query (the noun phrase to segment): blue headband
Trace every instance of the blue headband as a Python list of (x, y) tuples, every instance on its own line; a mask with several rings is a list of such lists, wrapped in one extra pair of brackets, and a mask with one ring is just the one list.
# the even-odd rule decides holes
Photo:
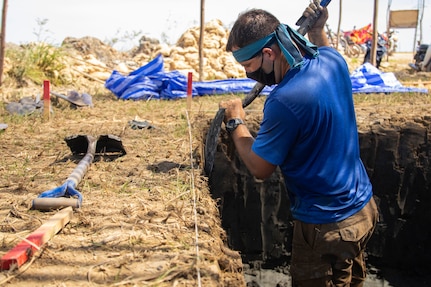
[(277, 41), (287, 61), (292, 68), (295, 68), (303, 64), (303, 57), (297, 47), (291, 42), (293, 41), (308, 55), (312, 57), (317, 57), (318, 53), (317, 46), (308, 41), (305, 37), (295, 30), (285, 24), (280, 24), (274, 32), (265, 37), (237, 50), (233, 51), (233, 55), (238, 62), (241, 62), (249, 60), (254, 57), (264, 48)]

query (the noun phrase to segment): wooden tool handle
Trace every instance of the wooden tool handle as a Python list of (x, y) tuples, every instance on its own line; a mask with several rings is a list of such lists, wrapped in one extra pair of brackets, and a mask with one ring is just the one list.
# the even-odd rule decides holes
[(65, 207), (69, 207), (69, 206), (75, 209), (80, 207), (80, 203), (78, 199), (74, 198), (59, 197), (57, 198), (35, 198), (32, 202), (32, 209), (41, 210), (41, 211), (45, 211), (64, 208)]

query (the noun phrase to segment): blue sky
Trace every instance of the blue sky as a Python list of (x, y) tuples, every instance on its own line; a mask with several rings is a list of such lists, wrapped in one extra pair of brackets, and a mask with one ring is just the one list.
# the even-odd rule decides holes
[[(6, 41), (18, 44), (39, 40), (44, 40), (50, 43), (58, 45), (67, 37), (77, 37), (92, 36), (104, 41), (109, 40), (127, 33), (140, 32), (144, 35), (173, 43), (189, 28), (200, 25), (200, 0), (74, 0), (10, 0), (8, 7)], [(293, 26), (310, 0), (274, 0), (270, 1), (254, 0), (205, 0), (205, 22), (215, 19), (221, 20), (226, 27), (230, 28), (239, 13), (250, 8), (262, 8), (268, 10), (280, 19), (280, 21)], [(358, 1), (344, 0), (341, 30), (351, 30), (354, 26), (361, 27), (373, 22), (374, 0), (364, 0)], [(399, 51), (412, 51), (414, 46), (414, 29), (398, 29)], [(425, 0), (426, 6), (423, 22), (423, 42), (431, 43), (431, 0)], [(332, 0), (329, 6), (330, 18), (327, 22), (332, 29), (336, 30), (339, 18), (339, 0)], [(386, 30), (386, 17), (388, 0), (379, 0), (379, 17), (378, 30), (382, 32)], [(416, 9), (418, 4), (414, 1), (398, 0), (392, 0), (392, 10)], [(42, 27), (38, 24), (38, 20), (48, 20), (43, 27), (43, 33), (37, 31)], [(128, 46), (118, 46), (117, 49), (124, 49)]]

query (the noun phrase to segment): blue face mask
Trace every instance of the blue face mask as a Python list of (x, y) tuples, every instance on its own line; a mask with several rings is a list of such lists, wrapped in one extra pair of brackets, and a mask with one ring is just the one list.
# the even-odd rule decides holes
[(247, 77), (263, 84), (266, 85), (270, 86), (276, 84), (274, 69), (274, 66), (271, 73), (265, 73), (265, 72), (262, 67), (263, 61), (263, 53), (262, 55), (262, 61), (260, 67), (255, 71), (247, 73), (246, 74)]

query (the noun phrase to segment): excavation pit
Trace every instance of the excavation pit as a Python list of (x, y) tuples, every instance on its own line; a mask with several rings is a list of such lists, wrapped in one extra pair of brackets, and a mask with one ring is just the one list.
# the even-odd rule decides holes
[[(411, 283), (429, 286), (430, 281), (429, 271), (431, 267), (430, 258), (431, 228), (430, 159), (431, 146), (430, 133), (431, 116), (416, 116), (409, 118), (400, 115), (382, 117), (377, 113), (364, 110), (357, 111), (361, 157), (373, 185), (374, 195), (380, 211), (380, 220), (367, 249), (370, 277), (379, 278), (392, 284)], [(248, 284), (257, 283), (251, 286), (288, 286), (289, 266), (291, 248), (292, 220), (288, 207), (289, 203), (282, 175), (278, 169), (268, 180), (258, 180), (251, 175), (237, 155), (234, 145), (227, 133), (222, 129), (215, 156), (213, 170), (209, 178), (210, 191), (214, 199), (218, 202), (222, 225), (228, 236), (229, 247), (240, 252), (243, 262)], [(285, 279), (272, 278), (280, 281), (275, 285), (260, 284), (253, 277), (259, 270), (268, 269), (280, 274), (286, 274)], [(247, 116), (247, 125), (254, 136), (258, 129), (260, 118)], [(412, 285), (392, 285), (396, 286), (414, 286)]]

